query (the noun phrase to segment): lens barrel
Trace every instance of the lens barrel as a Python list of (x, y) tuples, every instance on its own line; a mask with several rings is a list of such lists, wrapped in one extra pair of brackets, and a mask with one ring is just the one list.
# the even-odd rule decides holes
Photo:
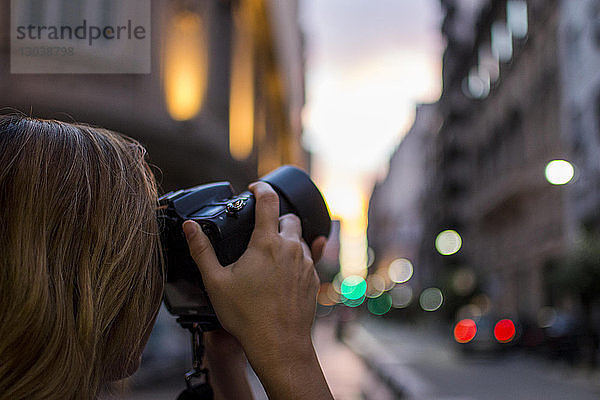
[(264, 176), (259, 180), (269, 183), (275, 190), (278, 194), (280, 199), (280, 215), (289, 212), (296, 214), (300, 218), (302, 225), (302, 235), (304, 240), (309, 244), (319, 236), (328, 236), (330, 231), (331, 221), (326, 204), (320, 192), (316, 186), (305, 172), (293, 166), (286, 165), (279, 168)]

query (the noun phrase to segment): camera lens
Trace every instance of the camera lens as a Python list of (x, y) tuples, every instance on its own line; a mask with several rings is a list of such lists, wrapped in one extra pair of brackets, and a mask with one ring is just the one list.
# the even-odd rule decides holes
[(300, 218), (302, 225), (303, 239), (309, 244), (319, 236), (323, 236), (327, 237), (329, 234), (331, 222), (325, 201), (318, 189), (307, 174), (303, 171), (293, 166), (283, 166), (259, 179), (268, 183), (273, 187), (280, 197), (280, 215), (287, 213), (294, 213)]

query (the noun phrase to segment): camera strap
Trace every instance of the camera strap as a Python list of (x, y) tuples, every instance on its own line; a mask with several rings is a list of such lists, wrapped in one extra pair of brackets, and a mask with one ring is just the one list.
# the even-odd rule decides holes
[(178, 396), (177, 400), (213, 400), (213, 391), (210, 385), (208, 377), (209, 370), (202, 367), (202, 360), (204, 353), (203, 333), (199, 324), (194, 322), (189, 322), (181, 325), (189, 330), (191, 334), (192, 354), (192, 369), (185, 374), (185, 380), (187, 388)]

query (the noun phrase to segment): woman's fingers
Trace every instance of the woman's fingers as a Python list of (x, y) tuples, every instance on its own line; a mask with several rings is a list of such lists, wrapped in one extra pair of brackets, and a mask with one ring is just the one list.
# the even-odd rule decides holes
[(319, 261), (322, 255), (326, 242), (326, 238), (323, 236), (319, 236), (312, 242), (311, 246), (311, 250), (312, 258), (315, 264)]
[(222, 273), (223, 269), (217, 258), (217, 257), (210, 241), (196, 222), (191, 220), (184, 221), (183, 228), (191, 255), (198, 267), (205, 282), (213, 279), (220, 273)]
[(287, 239), (299, 241), (302, 235), (302, 230), (300, 220), (296, 215), (292, 214), (285, 214), (279, 218), (279, 229), (281, 236)]
[(254, 195), (256, 201), (255, 210), (255, 222), (254, 235), (259, 235), (277, 233), (279, 230), (279, 198), (277, 194), (271, 186), (264, 182), (257, 182), (250, 185), (249, 189)]

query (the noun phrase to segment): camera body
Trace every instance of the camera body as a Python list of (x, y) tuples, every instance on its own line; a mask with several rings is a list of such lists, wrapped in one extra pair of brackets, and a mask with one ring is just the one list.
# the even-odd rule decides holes
[[(185, 220), (195, 220), (210, 240), (221, 265), (226, 266), (238, 260), (246, 249), (254, 228), (255, 214), (255, 198), (248, 190), (235, 196), (231, 184), (227, 182), (217, 182), (168, 193), (159, 199), (158, 217), (161, 227), (161, 241), (167, 272), (164, 301), (170, 313), (179, 316), (180, 321), (198, 323), (205, 330), (213, 329), (220, 326), (205, 290), (197, 267), (189, 252), (182, 225)], [(270, 184), (280, 196), (280, 215), (293, 212), (301, 219), (303, 239), (309, 244), (318, 236), (328, 236), (331, 222), (323, 197), (305, 172), (291, 166), (284, 166), (259, 179)]]

